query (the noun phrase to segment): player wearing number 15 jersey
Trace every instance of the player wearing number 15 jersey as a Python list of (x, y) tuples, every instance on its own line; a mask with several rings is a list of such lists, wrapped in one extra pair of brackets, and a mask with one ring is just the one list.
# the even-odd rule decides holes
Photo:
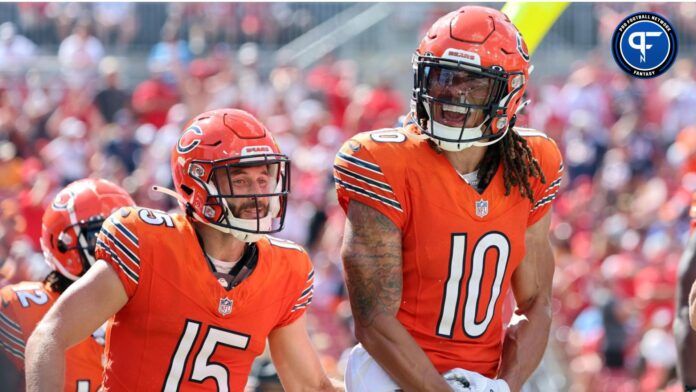
[[(562, 160), (555, 142), (541, 132), (513, 127), (529, 74), (528, 54), (519, 32), (502, 12), (482, 7), (466, 6), (441, 18), (431, 27), (414, 55), (415, 82), (411, 120), (402, 128), (361, 133), (346, 142), (336, 156), (334, 175), (339, 203), (348, 212), (342, 254), (359, 343), (349, 357), (345, 384), (350, 391), (449, 390), (467, 385), (480, 392), (517, 390), (536, 367), (545, 349), (550, 325), (550, 291), (554, 262), (548, 239), (551, 200), (557, 196), (562, 172)], [(516, 297), (519, 320), (505, 332), (501, 308), (510, 288)]]
[[(288, 158), (281, 154), (269, 131), (251, 115), (239, 110), (225, 109), (207, 112), (195, 117), (186, 127), (173, 151), (171, 163), (176, 191), (162, 190), (178, 199), (185, 214), (171, 214), (143, 208), (125, 208), (111, 215), (104, 224), (97, 240), (97, 263), (85, 278), (85, 282), (58, 304), (56, 313), (49, 313), (30, 340), (28, 351), (28, 387), (50, 390), (59, 379), (51, 371), (53, 350), (59, 351), (86, 331), (84, 325), (91, 325), (113, 316), (107, 340), (103, 389), (111, 391), (188, 391), (192, 390), (243, 391), (254, 359), (263, 352), (268, 338), (271, 355), (286, 390), (333, 390), (310, 343), (305, 326), (305, 311), (312, 298), (314, 274), (311, 262), (303, 249), (293, 243), (267, 236), (282, 229), (289, 189), (290, 169)], [(36, 350), (56, 336), (59, 344), (49, 344), (48, 353), (39, 354)], [(103, 298), (101, 306), (94, 305), (93, 297)]]
[[(82, 276), (95, 261), (95, 248), (96, 238), (105, 218), (117, 209), (135, 204), (128, 194), (116, 185), (102, 179), (84, 179), (72, 183), (58, 193), (43, 215), (41, 245), (45, 259), (53, 271), (41, 282), (25, 282), (3, 287), (0, 291), (0, 347), (22, 375), (24, 371), (25, 344), (35, 327), (63, 292), (76, 280)], [(104, 328), (97, 328), (93, 333), (66, 352), (65, 391), (97, 391), (101, 384), (103, 370), (102, 357), (104, 349)], [(13, 386), (4, 384), (3, 390), (13, 391)]]

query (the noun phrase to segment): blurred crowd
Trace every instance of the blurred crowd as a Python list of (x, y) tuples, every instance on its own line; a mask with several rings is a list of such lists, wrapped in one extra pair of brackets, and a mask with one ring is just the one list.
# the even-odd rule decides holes
[(696, 103), (696, 74), (689, 60), (679, 60), (668, 75), (654, 80), (633, 79), (597, 59), (577, 64), (566, 78), (534, 87), (532, 100), (537, 102), (528, 111), (530, 125), (547, 131), (561, 145), (567, 170), (565, 186), (556, 202), (552, 230), (557, 266), (554, 282), (555, 314), (553, 337), (571, 380), (572, 390), (612, 391), (655, 391), (667, 387), (675, 378), (676, 351), (671, 327), (674, 316), (674, 297), (677, 265), (689, 232), (689, 210), (692, 194), (696, 189), (694, 158), (696, 154), (696, 115), (689, 108)]
[[(125, 63), (122, 56), (112, 56), (117, 47), (106, 45), (96, 32), (94, 21), (76, 18), (56, 54), (60, 70), (57, 78), (31, 68), (39, 48), (10, 21), (0, 25), (0, 197), (0, 286), (24, 280), (40, 280), (48, 273), (38, 243), (43, 210), (60, 188), (75, 180), (88, 176), (105, 178), (122, 185), (140, 205), (166, 210), (177, 208), (171, 200), (152, 190), (152, 185), (171, 186), (169, 156), (183, 125), (191, 116), (213, 108), (234, 107), (250, 111), (272, 130), (283, 151), (292, 159), (293, 186), (286, 226), (281, 236), (305, 245), (311, 250), (318, 276), (312, 321), (315, 341), (325, 355), (325, 366), (338, 377), (337, 362), (344, 349), (352, 344), (352, 335), (348, 327), (349, 313), (345, 299), (338, 255), (344, 216), (335, 205), (331, 172), (334, 155), (344, 140), (359, 130), (392, 126), (406, 110), (404, 98), (385, 81), (376, 86), (359, 84), (357, 63), (328, 57), (310, 70), (303, 71), (291, 66), (268, 67), (260, 56), (261, 45), (249, 42), (231, 49), (232, 45), (216, 45), (197, 57), (190, 41), (179, 38), (177, 25), (164, 24), (161, 41), (152, 46), (146, 61), (149, 77), (129, 89), (123, 83)], [(257, 382), (278, 383), (271, 365), (260, 362), (256, 368)]]
[[(551, 235), (556, 251), (557, 268), (554, 283), (554, 325), (551, 349), (567, 376), (566, 386), (572, 391), (636, 391), (681, 390), (676, 381), (676, 349), (672, 333), (677, 266), (689, 234), (689, 211), (696, 188), (696, 73), (692, 60), (681, 58), (667, 74), (655, 79), (639, 80), (622, 73), (600, 50), (594, 55), (573, 65), (567, 76), (532, 86), (531, 98), (533, 103), (527, 112), (529, 124), (550, 134), (561, 146), (567, 170), (562, 192), (556, 202)], [(612, 31), (624, 14), (600, 7), (600, 40), (608, 47)]]
[(557, 268), (554, 282), (555, 312), (553, 338), (571, 380), (572, 390), (613, 391), (655, 391), (667, 387), (675, 378), (676, 351), (671, 326), (673, 320), (677, 265), (689, 232), (689, 211), (692, 193), (696, 191), (694, 164), (696, 156), (696, 114), (688, 108), (696, 103), (696, 74), (689, 60), (679, 60), (668, 75), (652, 80), (635, 80), (597, 58), (576, 65), (567, 78), (534, 87), (532, 99), (536, 102), (528, 112), (531, 126), (546, 130), (561, 145), (567, 171), (565, 185), (556, 203), (552, 227), (552, 238), (556, 251)]
[(9, 3), (0, 6), (0, 20), (15, 20), (29, 39), (44, 47), (54, 47), (71, 35), (75, 25), (86, 22), (93, 24), (95, 37), (104, 45), (119, 53), (140, 49), (145, 45), (153, 45), (158, 38), (162, 39), (173, 31), (178, 33), (195, 55), (201, 54), (217, 43), (224, 43), (236, 46), (244, 42), (252, 41), (264, 46), (274, 46), (285, 44), (334, 14), (351, 5), (346, 3), (337, 3), (330, 6), (318, 7), (312, 4), (294, 3), (243, 2), (231, 3), (172, 3), (168, 4), (115, 2), (88, 3), (84, 2), (32, 2), (28, 3)]
[[(267, 12), (302, 31), (302, 15), (288, 16), (281, 5), (172, 5), (160, 37), (147, 56), (148, 77), (128, 89), (123, 82), (126, 57), (118, 55), (133, 40), (136, 22), (133, 4), (93, 5), (86, 15), (82, 6), (53, 4), (19, 6), (19, 24), (0, 24), (0, 286), (24, 280), (40, 280), (48, 273), (38, 243), (43, 210), (60, 187), (85, 176), (106, 178), (122, 185), (141, 206), (169, 210), (177, 207), (170, 200), (151, 190), (152, 185), (172, 186), (168, 157), (185, 121), (199, 112), (220, 107), (236, 107), (252, 112), (274, 133), (282, 149), (292, 160), (293, 182), (286, 228), (279, 236), (301, 243), (310, 251), (317, 272), (314, 301), (310, 309), (312, 337), (330, 374), (340, 378), (346, 349), (354, 344), (349, 306), (343, 284), (339, 250), (344, 217), (335, 200), (331, 171), (334, 155), (344, 140), (359, 131), (393, 126), (408, 109), (408, 97), (396, 90), (387, 77), (374, 84), (364, 84), (359, 63), (329, 56), (308, 70), (266, 63), (260, 43), (275, 36), (259, 27), (259, 17)], [(528, 91), (532, 103), (519, 123), (544, 130), (560, 144), (567, 169), (563, 190), (556, 203), (551, 235), (557, 254), (557, 267), (554, 283), (554, 325), (549, 353), (558, 359), (566, 387), (573, 391), (654, 391), (674, 385), (676, 356), (671, 329), (677, 263), (689, 232), (688, 212), (696, 182), (696, 73), (690, 60), (679, 60), (668, 74), (653, 80), (639, 80), (626, 76), (600, 52), (574, 65), (565, 76), (532, 83)], [(49, 20), (60, 46), (54, 54), (61, 68), (57, 77), (39, 72), (32, 66), (41, 48), (29, 38)], [(279, 384), (271, 363), (264, 359), (255, 364), (253, 385), (259, 390), (273, 390)], [(235, 15), (241, 23), (228, 23), (228, 15)], [(186, 24), (188, 36), (178, 34)]]

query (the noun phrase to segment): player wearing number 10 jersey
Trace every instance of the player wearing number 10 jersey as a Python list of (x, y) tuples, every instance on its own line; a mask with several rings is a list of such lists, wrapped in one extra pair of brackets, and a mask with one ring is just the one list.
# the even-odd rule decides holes
[[(550, 291), (554, 262), (548, 239), (551, 200), (557, 196), (563, 165), (556, 143), (541, 132), (513, 127), (529, 73), (528, 55), (520, 34), (503, 13), (483, 7), (466, 6), (439, 19), (426, 35), (414, 56), (415, 85), (411, 118), (403, 128), (362, 133), (347, 141), (336, 156), (334, 174), (338, 199), (348, 216), (342, 252), (351, 304), (356, 322), (356, 335), (361, 344), (350, 353), (345, 383), (349, 391), (452, 390), (467, 385), (478, 392), (518, 390), (540, 361), (546, 344), (550, 322)], [(515, 296), (520, 319), (505, 333), (501, 308), (510, 288)]]
[[(58, 303), (55, 313), (49, 313), (30, 340), (28, 350), (28, 386), (33, 390), (54, 390), (54, 383), (59, 382), (53, 371), (53, 352), (62, 350), (92, 324), (113, 316), (105, 349), (106, 361), (103, 388), (110, 391), (188, 391), (192, 390), (243, 391), (254, 359), (263, 352), (268, 338), (272, 358), (286, 390), (333, 390), (310, 343), (305, 326), (305, 311), (312, 298), (314, 274), (308, 255), (296, 244), (267, 236), (282, 229), (289, 189), (290, 169), (288, 158), (280, 152), (270, 133), (259, 121), (245, 111), (226, 109), (202, 113), (189, 123), (173, 150), (171, 163), (176, 191), (163, 191), (177, 198), (186, 214), (171, 214), (143, 208), (125, 208), (111, 215), (104, 224), (97, 240), (97, 263), (85, 277), (86, 282)], [(99, 297), (102, 301), (97, 307), (91, 297)]]

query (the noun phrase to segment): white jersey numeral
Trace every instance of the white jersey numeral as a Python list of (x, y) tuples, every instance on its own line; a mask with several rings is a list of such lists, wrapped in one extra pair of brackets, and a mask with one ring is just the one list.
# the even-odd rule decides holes
[(138, 212), (139, 217), (146, 223), (157, 226), (164, 224), (167, 227), (174, 227), (174, 223), (172, 217), (162, 211), (146, 209), (140, 209)]
[(90, 392), (90, 381), (88, 380), (78, 380), (77, 383), (77, 392)]
[[(463, 316), (463, 329), (468, 337), (475, 338), (484, 334), (492, 320), (496, 304), (501, 293), (503, 280), (506, 272), (510, 253), (510, 244), (508, 239), (502, 234), (498, 232), (490, 232), (481, 237), (474, 247), (470, 264), (465, 264), (465, 258), (467, 246), (467, 233), (452, 235), (449, 273), (444, 289), (442, 307), (436, 333), (440, 336), (451, 338), (453, 334), (454, 324), (460, 305), (462, 279), (467, 265), (471, 270), (466, 286)], [(485, 258), (487, 252), (492, 249), (497, 249), (498, 258), (495, 267), (495, 275), (492, 285), (488, 287), (482, 287)], [(480, 292), (490, 292), (490, 299), (486, 305), (486, 311), (484, 319), (477, 323), (476, 317), (480, 304)]]
[(37, 290), (19, 290), (15, 291), (18, 298), (22, 307), (25, 308), (29, 307), (31, 302), (37, 305), (42, 305), (48, 302), (49, 298), (45, 291), (36, 289)]
[[(231, 331), (209, 326), (200, 349), (194, 358), (190, 380), (200, 383), (209, 378), (213, 378), (217, 383), (217, 390), (223, 392), (229, 392), (229, 371), (224, 365), (209, 361), (218, 344), (237, 349), (246, 350), (251, 336)], [(187, 320), (185, 328), (181, 336), (170, 365), (163, 391), (168, 392), (178, 391), (182, 380), (185, 367), (193, 346), (199, 334), (202, 324), (191, 320)]]
[(376, 142), (389, 143), (400, 143), (406, 141), (406, 136), (400, 132), (394, 131), (375, 131), (370, 133), (370, 137)]

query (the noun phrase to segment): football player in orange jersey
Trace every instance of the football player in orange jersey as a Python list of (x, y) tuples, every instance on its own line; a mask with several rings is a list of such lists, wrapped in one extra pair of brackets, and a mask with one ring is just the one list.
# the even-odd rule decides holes
[[(518, 391), (540, 362), (547, 343), (551, 319), (551, 285), (555, 262), (548, 238), (551, 201), (556, 197), (562, 174), (562, 159), (556, 144), (542, 132), (513, 127), (529, 77), (529, 56), (522, 36), (506, 16), (495, 9), (467, 5), (438, 19), (422, 40), (413, 58), (415, 81), (410, 119), (402, 128), (360, 133), (345, 143), (336, 156), (334, 174), (339, 202), (347, 214), (342, 256), (359, 345), (351, 351), (346, 372), (346, 388), (350, 391), (392, 391), (396, 389), (426, 391)], [(503, 326), (502, 306), (511, 288), (517, 303), (516, 316), (507, 330)]]
[(171, 163), (176, 191), (163, 190), (178, 199), (185, 214), (173, 214), (142, 208), (126, 208), (110, 215), (97, 238), (97, 261), (88, 274), (65, 294), (32, 335), (27, 348), (27, 385), (31, 391), (53, 391), (62, 384), (61, 352), (85, 336), (92, 327), (113, 316), (107, 337), (104, 385), (105, 390), (164, 391), (213, 390), (222, 391), (243, 391), (254, 358), (263, 352), (268, 338), (271, 355), (285, 389), (291, 391), (334, 390), (323, 370), (306, 331), (305, 309), (312, 299), (314, 272), (307, 253), (297, 244), (268, 236), (283, 227), (290, 182), (290, 166), (288, 158), (280, 152), (270, 132), (253, 116), (241, 110), (225, 109), (199, 114), (187, 125), (172, 153)]
[[(98, 233), (105, 218), (118, 208), (135, 205), (133, 200), (124, 190), (108, 181), (99, 179), (84, 179), (72, 183), (58, 193), (52, 203), (45, 211), (42, 220), (42, 232), (40, 241), (45, 260), (53, 270), (43, 282), (25, 282), (3, 287), (0, 291), (1, 304), (0, 311), (0, 345), (23, 379), (25, 351), (25, 343), (39, 322), (64, 291), (87, 271), (95, 261), (95, 246)], [(104, 348), (104, 331), (98, 326), (90, 330), (92, 334), (67, 351), (65, 355), (65, 391), (96, 391), (101, 385), (103, 368), (102, 359)]]
[(677, 367), (678, 376), (685, 390), (689, 392), (696, 391), (696, 229), (696, 194), (694, 194), (690, 210), (691, 224), (691, 234), (681, 258), (678, 270), (678, 281), (676, 291), (676, 312), (673, 327), (678, 356)]

